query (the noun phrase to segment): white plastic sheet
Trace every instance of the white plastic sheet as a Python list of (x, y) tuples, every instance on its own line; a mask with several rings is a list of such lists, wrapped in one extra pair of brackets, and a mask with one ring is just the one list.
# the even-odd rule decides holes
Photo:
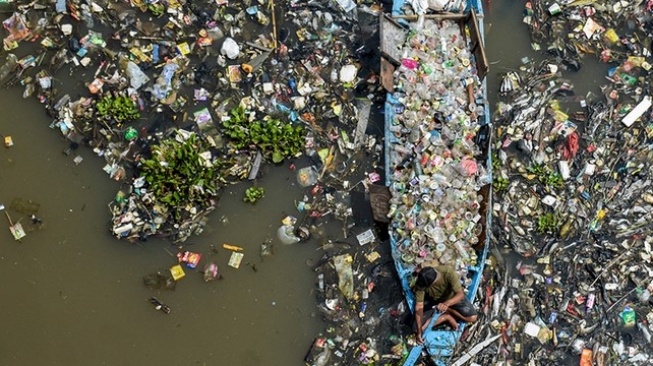
[(149, 82), (150, 78), (133, 62), (129, 61), (126, 68), (126, 74), (130, 80), (130, 86), (136, 90), (137, 90), (143, 85)]
[(237, 43), (232, 38), (228, 37), (224, 40), (224, 41), (221, 48), (221, 54), (226, 56), (226, 57), (230, 59), (234, 59), (237, 58), (240, 52), (240, 49)]

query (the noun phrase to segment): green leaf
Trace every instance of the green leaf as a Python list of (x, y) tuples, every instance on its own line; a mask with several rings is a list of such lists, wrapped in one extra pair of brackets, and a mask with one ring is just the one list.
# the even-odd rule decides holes
[(272, 155), (272, 161), (275, 163), (279, 163), (283, 161), (285, 157), (284, 156), (281, 152), (277, 150), (278, 151), (274, 151)]

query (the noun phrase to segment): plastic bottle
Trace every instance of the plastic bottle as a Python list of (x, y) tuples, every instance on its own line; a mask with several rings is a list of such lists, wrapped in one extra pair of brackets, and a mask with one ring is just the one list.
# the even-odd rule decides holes
[(6, 60), (0, 68), (0, 81), (1, 81), (8, 76), (15, 69), (18, 62), (18, 61), (17, 57), (13, 54), (11, 53), (6, 56)]
[(637, 326), (643, 334), (648, 343), (651, 343), (652, 339), (652, 337), (649, 331), (645, 325), (641, 323), (637, 323)]
[(459, 252), (462, 257), (465, 261), (468, 261), (470, 257), (468, 252), (464, 245), (463, 245), (461, 241), (456, 241), (454, 244), (456, 248)]
[(82, 10), (82, 17), (83, 19), (86, 24), (87, 28), (93, 28), (94, 26), (94, 21), (93, 16), (90, 12), (86, 10)]
[(626, 306), (621, 313), (620, 316), (624, 324), (624, 326), (628, 328), (634, 326), (636, 322), (636, 314), (634, 310), (629, 306)]
[(622, 73), (621, 72), (620, 77), (627, 85), (632, 86), (636, 85), (637, 83), (637, 78), (625, 73)]
[(367, 303), (365, 302), (363, 302), (360, 307), (359, 310), (359, 316), (360, 318), (364, 318), (365, 316), (365, 312), (367, 307)]
[(295, 77), (291, 77), (288, 82), (288, 85), (291, 89), (293, 93), (293, 94), (297, 94), (297, 84), (295, 79), (293, 78)]

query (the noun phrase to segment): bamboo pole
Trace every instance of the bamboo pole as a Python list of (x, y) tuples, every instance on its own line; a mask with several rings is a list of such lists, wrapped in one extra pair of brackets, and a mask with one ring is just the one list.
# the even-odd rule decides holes
[(13, 228), (14, 225), (12, 221), (12, 220), (6, 210), (5, 213), (5, 214), (10, 224), (10, 226), (12, 226)]
[[(10, 231), (12, 235), (13, 235), (15, 240), (21, 242), (21, 240), (20, 239), (25, 236), (24, 232), (22, 229), (22, 227), (19, 228), (20, 232), (22, 232), (23, 235), (19, 235), (21, 234), (17, 231), (12, 220), (9, 215), (7, 211), (5, 211), (5, 214), (10, 224)], [(20, 234), (16, 234), (17, 233), (18, 233)]]
[(270, 0), (270, 6), (272, 14), (273, 37), (273, 49), (277, 50), (277, 31), (276, 20), (275, 7), (274, 0)]

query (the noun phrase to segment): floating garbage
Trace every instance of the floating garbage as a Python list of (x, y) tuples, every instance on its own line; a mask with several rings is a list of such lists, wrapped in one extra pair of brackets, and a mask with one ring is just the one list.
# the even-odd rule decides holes
[(163, 289), (170, 290), (174, 290), (176, 286), (176, 280), (169, 276), (167, 276), (159, 272), (155, 272), (157, 273), (153, 273), (143, 276), (143, 282), (146, 287), (157, 290), (161, 290)]
[(347, 299), (352, 299), (354, 294), (354, 286), (352, 269), (351, 264), (353, 262), (353, 258), (349, 255), (341, 255), (333, 258), (333, 263), (337, 272), (339, 281), (338, 286), (340, 290)]
[(209, 262), (204, 266), (203, 271), (203, 278), (205, 282), (209, 282), (218, 278), (219, 273), (218, 270), (218, 265), (214, 262)]
[(229, 266), (237, 269), (239, 268), (241, 263), (244, 256), (244, 254), (239, 252), (232, 252), (228, 264)]
[(195, 269), (199, 263), (201, 259), (202, 255), (200, 253), (196, 253), (188, 251), (184, 251), (184, 252), (177, 253), (177, 257), (180, 263), (185, 263), (185, 264), (188, 268)]
[(16, 241), (19, 241), (26, 236), (26, 234), (23, 228), (21, 223), (19, 222), (14, 223), (11, 218), (8, 212), (4, 211), (5, 214), (9, 223), (9, 228), (12, 235)]
[(154, 305), (156, 310), (159, 310), (166, 314), (169, 314), (171, 311), (170, 307), (163, 303), (161, 301), (154, 297), (151, 297), (149, 300), (150, 303)]
[(297, 180), (299, 184), (303, 187), (314, 186), (317, 182), (319, 174), (315, 171), (314, 167), (310, 166), (298, 170), (297, 175)]
[(176, 282), (184, 277), (185, 277), (185, 273), (181, 265), (175, 265), (170, 268), (170, 273), (172, 277)]
[[(56, 1), (47, 9), (36, 3), (24, 4), (4, 23), (6, 48), (12, 50), (0, 67), (0, 80), (6, 87), (20, 86), (25, 96), (37, 98), (51, 119), (50, 128), (67, 140), (64, 154), (77, 164), (90, 161), (76, 148), (87, 148), (104, 160), (101, 167), (110, 179), (120, 182), (120, 190), (110, 204), (109, 232), (120, 240), (143, 243), (156, 236), (178, 244), (203, 232), (225, 186), (263, 177), (274, 163), (307, 166), (296, 179), (306, 195), (297, 206), (301, 218), (284, 229), (288, 239), (313, 244), (324, 240), (324, 225), (334, 220), (342, 222), (342, 229), (362, 255), (352, 255), (354, 282), (355, 320), (372, 333), (381, 306), (368, 298), (378, 281), (386, 281), (385, 288), (391, 288), (390, 272), (378, 269), (361, 277), (361, 262), (366, 269), (382, 262), (378, 231), (370, 236), (371, 221), (363, 226), (351, 206), (350, 188), (365, 190), (364, 185), (382, 180), (382, 170), (375, 164), (382, 152), (381, 135), (371, 136), (373, 103), (384, 99), (375, 64), (376, 49), (370, 43), (378, 28), (359, 25), (377, 22), (381, 7), (377, 4), (342, 1), (311, 2), (299, 0), (269, 8), (260, 4), (221, 1), (203, 8), (198, 4), (133, 0), (126, 9), (102, 3), (83, 4), (81, 8), (70, 2)], [(184, 271), (202, 266), (205, 281), (219, 278), (217, 263), (239, 268), (245, 251), (231, 249), (230, 257), (217, 259), (191, 251), (181, 251), (178, 265), (142, 279), (149, 289), (168, 289), (187, 275)], [(354, 359), (379, 360), (381, 345), (374, 339), (358, 339), (348, 336), (337, 340), (343, 350), (325, 349), (320, 362), (342, 357), (342, 365)], [(323, 293), (329, 293), (329, 308), (340, 312), (347, 302), (327, 288), (335, 281), (327, 275)], [(73, 80), (84, 86), (75, 94), (59, 94)], [(272, 255), (271, 241), (261, 245), (260, 256)], [(32, 21), (35, 11), (51, 15)], [(325, 247), (343, 245), (326, 240)], [(170, 309), (152, 300), (159, 310)]]
[[(643, 82), (649, 75), (648, 67), (638, 57), (649, 54), (648, 47), (638, 41), (640, 29), (631, 26), (647, 12), (641, 10), (642, 3), (573, 3), (550, 7), (553, 2), (535, 1), (529, 4), (526, 18), (536, 42), (546, 44), (549, 52), (556, 57), (539, 62), (527, 60), (519, 69), (502, 74), (500, 99), (495, 116), (494, 177), (493, 185), (495, 193), (493, 239), (501, 252), (514, 251), (525, 258), (516, 265), (514, 274), (509, 276), (497, 265), (486, 294), (488, 321), (491, 328), (499, 333), (503, 329), (518, 330), (495, 349), (479, 354), (475, 361), (485, 365), (506, 362), (526, 362), (536, 356), (542, 363), (557, 364), (568, 361), (583, 365), (646, 364), (650, 358), (650, 319), (642, 319), (653, 312), (649, 299), (652, 288), (650, 271), (653, 200), (649, 198), (651, 168), (649, 85)], [(571, 81), (564, 78), (564, 71), (577, 71), (581, 54), (594, 52), (601, 62), (612, 63), (600, 91), (579, 95)], [(571, 33), (560, 34), (557, 27), (564, 22), (572, 27)], [(550, 15), (542, 9), (553, 9)]]
[(240, 50), (239, 45), (232, 38), (228, 37), (223, 41), (223, 43), (221, 49), (221, 53), (230, 59), (234, 59), (239, 56)]
[(273, 254), (273, 247), (272, 243), (264, 242), (266, 243), (262, 243), (260, 249), (260, 255), (261, 257), (272, 256)]

